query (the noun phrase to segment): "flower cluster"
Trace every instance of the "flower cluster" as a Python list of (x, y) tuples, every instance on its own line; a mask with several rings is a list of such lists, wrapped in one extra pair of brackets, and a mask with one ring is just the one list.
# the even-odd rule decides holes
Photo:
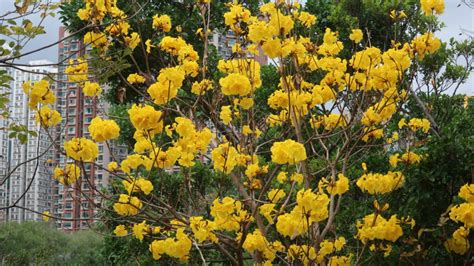
[(82, 58), (78, 58), (75, 60), (70, 60), (68, 65), (65, 70), (65, 72), (68, 76), (68, 81), (71, 82), (86, 82), (88, 79), (88, 68), (89, 68), (88, 64), (86, 60)]
[(41, 125), (46, 128), (51, 127), (60, 123), (62, 120), (60, 113), (58, 111), (50, 109), (48, 106), (42, 106), (38, 111), (36, 118), (37, 123)]
[(319, 192), (315, 193), (310, 190), (305, 190), (303, 189), (297, 192), (296, 202), (297, 204), (291, 212), (279, 216), (276, 225), (276, 229), (281, 235), (293, 238), (307, 232), (309, 228), (313, 223), (325, 220), (328, 216), (328, 211), (329, 197), (324, 193)]
[(135, 215), (138, 214), (143, 205), (140, 199), (134, 196), (130, 196), (125, 194), (120, 194), (118, 201), (118, 202), (113, 205), (114, 210), (120, 215), (125, 216)]
[(447, 250), (453, 252), (457, 254), (464, 255), (468, 251), (470, 247), (469, 238), (470, 229), (474, 228), (474, 184), (465, 184), (460, 190), (458, 196), (467, 202), (462, 203), (451, 208), (449, 215), (450, 219), (456, 222), (465, 224), (458, 228), (452, 235), (452, 237), (446, 240), (444, 244)]
[(278, 164), (294, 164), (307, 159), (305, 147), (300, 143), (296, 142), (292, 140), (286, 140), (282, 142), (274, 142), (272, 148), (271, 146), (272, 161)]
[(57, 167), (54, 169), (53, 178), (63, 185), (69, 185), (74, 183), (80, 178), (81, 172), (80, 168), (75, 164), (68, 164), (63, 168), (62, 168)]
[(389, 193), (403, 186), (405, 179), (404, 175), (400, 172), (390, 172), (390, 170), (387, 174), (375, 173), (367, 173), (363, 175), (357, 180), (356, 184), (361, 190), (370, 194), (382, 194)]
[(97, 144), (90, 140), (85, 138), (74, 138), (64, 143), (64, 146), (67, 156), (77, 161), (90, 162), (94, 161), (97, 157), (99, 152)]
[(97, 142), (102, 142), (118, 138), (120, 134), (120, 129), (116, 122), (112, 120), (105, 120), (99, 117), (95, 117), (95, 118), (91, 120), (91, 123), (88, 128), (90, 133), (93, 140)]
[(38, 104), (44, 104), (42, 105), (51, 104), (55, 104), (56, 98), (52, 90), (48, 81), (46, 80), (41, 80), (36, 82), (32, 85), (28, 82), (23, 83), (23, 90), (26, 95), (30, 98), (28, 104), (30, 108), (37, 108)]
[(370, 240), (385, 240), (389, 241), (394, 242), (400, 238), (404, 234), (400, 225), (399, 226), (400, 221), (395, 215), (391, 216), (388, 220), (380, 215), (374, 214), (370, 214), (365, 216), (362, 220), (357, 222), (357, 230), (358, 228), (357, 238), (361, 240), (361, 242), (365, 244)]

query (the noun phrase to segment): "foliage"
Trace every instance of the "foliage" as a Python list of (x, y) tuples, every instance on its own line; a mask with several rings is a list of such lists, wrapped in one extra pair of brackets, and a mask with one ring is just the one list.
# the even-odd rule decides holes
[(3, 265), (54, 265), (58, 264), (65, 265), (95, 265), (102, 264), (104, 261), (99, 253), (103, 240), (97, 233), (90, 231), (79, 232), (72, 234), (61, 232), (47, 224), (42, 222), (25, 222), (20, 224), (16, 223), (8, 223), (0, 225), (0, 259)]

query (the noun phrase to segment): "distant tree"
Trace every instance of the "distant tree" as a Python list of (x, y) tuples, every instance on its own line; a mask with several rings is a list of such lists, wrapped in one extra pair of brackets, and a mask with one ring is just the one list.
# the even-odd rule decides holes
[(20, 224), (13, 222), (0, 225), (0, 265), (99, 265), (104, 263), (104, 260), (100, 253), (102, 248), (103, 240), (101, 236), (91, 231), (83, 231), (72, 234), (59, 231), (48, 224), (43, 222), (25, 222)]

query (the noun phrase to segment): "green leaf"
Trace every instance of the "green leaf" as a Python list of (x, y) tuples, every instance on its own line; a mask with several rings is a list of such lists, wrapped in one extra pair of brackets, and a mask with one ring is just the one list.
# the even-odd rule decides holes
[(26, 134), (20, 134), (19, 133), (18, 138), (21, 144), (26, 144), (28, 140), (28, 138)]

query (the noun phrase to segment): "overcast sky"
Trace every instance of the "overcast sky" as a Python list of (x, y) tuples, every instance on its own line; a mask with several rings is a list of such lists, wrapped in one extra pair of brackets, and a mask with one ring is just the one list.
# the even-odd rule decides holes
[[(461, 0), (445, 0), (446, 6), (445, 13), (440, 16), (441, 21), (445, 22), (446, 26), (441, 32), (437, 32), (436, 35), (444, 41), (446, 41), (453, 37), (459, 40), (467, 38), (469, 37), (464, 32), (470, 32), (472, 37), (474, 34), (474, 10), (461, 3)], [(59, 15), (55, 18), (49, 17), (44, 20), (43, 24), (47, 33), (36, 38), (28, 44), (24, 51), (28, 51), (43, 47), (58, 40), (58, 30), (60, 25)], [(27, 62), (31, 60), (45, 59), (56, 63), (58, 55), (57, 45), (20, 59), (21, 62)], [(465, 94), (474, 95), (474, 73), (467, 83), (462, 86), (460, 92)], [(7, 11), (12, 10), (14, 0), (0, 0), (0, 14), (3, 14)], [(31, 19), (34, 23), (39, 23), (39, 17), (37, 16)], [(466, 0), (469, 2), (474, 2), (474, 0)]]

